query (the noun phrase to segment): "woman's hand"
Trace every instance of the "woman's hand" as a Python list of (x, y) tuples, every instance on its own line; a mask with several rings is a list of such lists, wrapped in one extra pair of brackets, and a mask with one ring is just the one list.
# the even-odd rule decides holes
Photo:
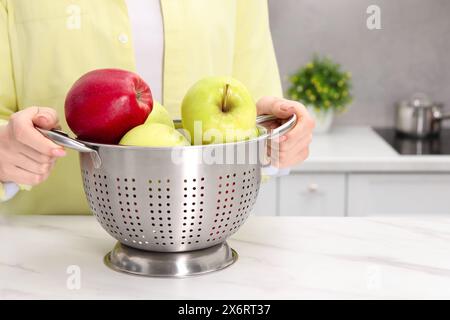
[(52, 108), (34, 107), (30, 107), (14, 114), (10, 119), (7, 125), (0, 127), (0, 182), (14, 182), (18, 184), (33, 185), (39, 184), (47, 179), (54, 165), (57, 158), (65, 156), (64, 149), (43, 136), (34, 126), (46, 129), (58, 128), (58, 118), (56, 112)]
[(271, 156), (272, 165), (282, 168), (289, 167), (302, 162), (309, 156), (309, 146), (312, 140), (312, 133), (315, 126), (315, 122), (306, 109), (301, 103), (294, 101), (273, 97), (262, 97), (257, 103), (257, 107), (258, 115), (267, 114), (272, 114), (281, 119), (286, 119), (296, 113), (297, 119), (297, 124), (287, 133), (279, 138), (277, 143), (272, 143), (269, 147), (269, 152)]

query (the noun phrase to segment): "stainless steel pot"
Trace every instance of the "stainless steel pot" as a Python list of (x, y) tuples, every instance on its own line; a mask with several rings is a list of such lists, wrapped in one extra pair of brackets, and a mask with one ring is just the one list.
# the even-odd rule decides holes
[(419, 138), (427, 137), (440, 134), (441, 129), (441, 122), (446, 119), (450, 119), (450, 114), (443, 114), (443, 104), (432, 102), (425, 94), (415, 94), (410, 100), (406, 100), (398, 103), (397, 107), (396, 128), (399, 133), (409, 136)]

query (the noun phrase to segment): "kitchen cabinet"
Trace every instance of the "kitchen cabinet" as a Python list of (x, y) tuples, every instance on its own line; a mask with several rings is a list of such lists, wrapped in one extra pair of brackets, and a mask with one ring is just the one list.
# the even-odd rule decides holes
[(369, 127), (335, 126), (329, 134), (315, 134), (310, 149), (310, 157), (303, 163), (291, 169), (291, 175), (287, 177), (280, 177), (279, 186), (278, 212), (280, 216), (287, 215), (360, 216), (378, 216), (435, 215), (444, 214), (450, 217), (450, 155), (411, 156), (398, 154), (382, 137)]
[(348, 216), (378, 216), (419, 215), (427, 215), (450, 214), (450, 174), (350, 174), (348, 182)]
[(292, 175), (280, 178), (279, 187), (279, 211), (282, 216), (345, 216), (346, 188), (346, 178), (345, 174), (290, 174)]
[(273, 216), (278, 215), (277, 209), (277, 188), (278, 178), (272, 178), (267, 181), (262, 183), (261, 184), (257, 200), (254, 206), (252, 213), (261, 216)]
[[(274, 216), (276, 211), (281, 216), (400, 216), (423, 215), (450, 215), (450, 174), (416, 173), (374, 173), (370, 174), (358, 173), (332, 173), (328, 174), (312, 173), (299, 173), (277, 179), (279, 184), (272, 183), (263, 188), (254, 213)], [(274, 209), (274, 203), (278, 203), (278, 210)]]

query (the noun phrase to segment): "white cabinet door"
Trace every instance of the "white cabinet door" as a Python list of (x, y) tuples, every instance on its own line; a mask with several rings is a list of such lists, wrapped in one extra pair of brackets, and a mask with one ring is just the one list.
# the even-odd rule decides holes
[(425, 215), (440, 214), (450, 214), (450, 174), (440, 174), (354, 174), (350, 174), (348, 184), (348, 215), (351, 216), (414, 215), (419, 214)]
[(345, 216), (346, 178), (344, 174), (290, 174), (292, 175), (280, 178), (280, 186), (279, 199), (280, 215), (285, 216), (291, 215), (302, 216)]
[(277, 216), (277, 178), (271, 178), (269, 181), (261, 183), (260, 189), (259, 191), (257, 200), (252, 211), (253, 214), (260, 216)]

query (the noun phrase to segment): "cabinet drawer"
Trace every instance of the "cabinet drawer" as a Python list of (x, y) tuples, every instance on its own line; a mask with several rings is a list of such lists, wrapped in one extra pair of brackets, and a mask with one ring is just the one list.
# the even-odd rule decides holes
[(280, 178), (280, 194), (279, 201), (280, 215), (315, 216), (345, 216), (346, 179), (344, 174), (298, 174)]
[(434, 174), (395, 174), (373, 175), (363, 175), (351, 174), (349, 178), (348, 186), (349, 190), (348, 195), (348, 214), (351, 216), (415, 215), (450, 214), (450, 175)]
[(277, 216), (277, 178), (271, 178), (269, 181), (261, 183), (260, 189), (259, 191), (257, 200), (253, 208), (252, 213), (259, 216)]

